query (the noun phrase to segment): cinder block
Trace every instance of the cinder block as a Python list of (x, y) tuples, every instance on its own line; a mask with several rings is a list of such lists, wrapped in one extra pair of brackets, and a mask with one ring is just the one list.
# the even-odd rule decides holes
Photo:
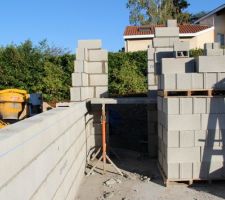
[(176, 148), (180, 147), (180, 136), (179, 131), (168, 131), (165, 129), (163, 129), (163, 140), (166, 145), (166, 147), (171, 148), (175, 148), (176, 146)]
[(186, 130), (200, 130), (201, 128), (201, 119), (200, 114), (194, 114), (190, 115), (168, 115), (168, 122), (167, 126), (168, 130), (181, 130), (179, 131)]
[(155, 74), (153, 73), (148, 73), (148, 85), (156, 85), (156, 81)]
[(83, 61), (88, 59), (88, 49), (81, 48), (77, 48), (76, 51), (76, 60)]
[(205, 89), (208, 89), (215, 88), (216, 83), (217, 85), (218, 79), (218, 74), (216, 73), (204, 73), (204, 85)]
[[(225, 140), (222, 136), (221, 134), (221, 130), (207, 130), (207, 137), (205, 142), (207, 146), (207, 147), (211, 148), (209, 147), (213, 148), (216, 147), (216, 148), (224, 145), (222, 141), (224, 141)], [(224, 152), (225, 154), (225, 151)]]
[(102, 63), (103, 65), (103, 73), (108, 73), (108, 60), (106, 63), (106, 61)]
[(180, 177), (180, 169), (178, 161), (177, 163), (168, 163), (167, 166), (168, 164), (167, 168), (168, 170), (166, 171), (166, 175), (168, 179), (179, 179)]
[(81, 86), (88, 86), (88, 74), (84, 73), (73, 73), (72, 76), (72, 86), (76, 86), (74, 87)]
[(205, 51), (205, 55), (208, 56), (222, 56), (223, 54), (223, 49), (206, 49)]
[(180, 98), (180, 114), (192, 114), (193, 112), (193, 98)]
[(97, 61), (107, 61), (108, 59), (108, 52), (106, 50), (100, 49), (102, 50), (89, 50), (88, 53), (88, 60), (90, 61), (94, 61), (92, 62)]
[(195, 72), (195, 59), (193, 58), (182, 58), (178, 59), (174, 58), (162, 58), (162, 74), (179, 73), (191, 73)]
[(95, 97), (98, 98), (103, 98), (108, 97), (108, 87), (96, 87), (95, 90)]
[(176, 90), (177, 86), (176, 81), (177, 83), (177, 79), (176, 74), (166, 74), (162, 75), (159, 75), (159, 89), (164, 90)]
[(191, 73), (188, 73), (184, 74), (177, 74), (177, 90), (188, 90), (192, 89), (192, 84), (191, 86), (192, 82), (192, 75)]
[(197, 65), (196, 66), (197, 72), (225, 72), (225, 57), (224, 55), (222, 56), (199, 56), (196, 60)]
[(218, 80), (215, 86), (216, 89), (225, 89), (225, 73), (218, 73)]
[(163, 112), (170, 115), (177, 114), (179, 114), (179, 98), (175, 98), (175, 97), (173, 98), (164, 98), (163, 101)]
[(213, 49), (213, 44), (211, 43), (205, 43), (204, 46), (205, 51), (207, 49)]
[[(224, 162), (225, 149), (224, 151), (223, 147), (213, 147), (215, 148), (209, 147), (200, 147), (202, 148), (201, 155), (201, 161), (204, 162), (208, 162), (212, 163), (217, 162)], [(214, 153), (217, 152), (217, 154)]]
[(200, 179), (207, 180), (208, 178), (208, 174), (209, 170), (208, 169), (208, 163), (204, 162), (194, 162), (193, 165), (193, 179)]
[(155, 71), (155, 65), (154, 61), (148, 61), (148, 73), (154, 73)]
[(216, 97), (218, 98), (206, 98), (207, 100), (207, 113), (210, 114), (224, 114), (225, 112), (225, 99), (221, 97), (222, 98)]
[(179, 41), (179, 42), (174, 43), (174, 51), (189, 51), (190, 49), (190, 43), (188, 42), (183, 42)]
[(207, 98), (193, 98), (193, 104), (194, 110), (194, 114), (206, 114), (207, 110), (206, 111), (207, 105), (206, 107)]
[(160, 63), (163, 57), (164, 58), (173, 58), (174, 56), (173, 48), (156, 48), (155, 55), (155, 61), (156, 63)]
[(190, 57), (189, 56), (189, 52), (190, 48), (189, 46), (189, 42), (178, 42), (174, 43), (174, 54), (176, 58)]
[(192, 179), (193, 175), (193, 166), (192, 162), (187, 162), (189, 163), (180, 163), (180, 179), (186, 179), (184, 180), (191, 179)]
[(171, 37), (169, 38), (170, 42), (170, 47), (174, 47), (174, 44), (178, 42), (179, 42), (179, 37)]
[(84, 72), (84, 61), (82, 60), (75, 60), (74, 63), (74, 72), (79, 73)]
[(168, 163), (175, 163), (196, 162), (200, 162), (200, 147), (194, 147), (190, 148), (169, 148), (167, 149), (168, 153), (167, 157)]
[(211, 130), (220, 129), (225, 129), (225, 124), (224, 122), (225, 118), (225, 114), (201, 114), (201, 122), (202, 126), (201, 128), (202, 130), (206, 130), (213, 129)]
[(192, 89), (204, 89), (204, 74), (202, 73), (192, 73)]
[(154, 55), (155, 51), (154, 48), (148, 48), (147, 52), (148, 54), (148, 60), (154, 60)]
[(169, 37), (165, 38), (153, 38), (153, 43), (154, 47), (174, 47), (170, 45), (170, 41)]
[(70, 100), (73, 101), (81, 101), (81, 94), (80, 87), (73, 87), (71, 88), (70, 89)]
[(84, 71), (87, 73), (103, 73), (103, 63), (101, 62), (86, 62), (84, 66)]
[(82, 48), (93, 49), (100, 49), (102, 46), (102, 41), (100, 40), (78, 40), (78, 48)]
[(82, 86), (82, 80), (81, 73), (73, 73), (72, 76), (72, 86)]
[(167, 20), (167, 27), (177, 27), (177, 20)]
[(179, 28), (177, 27), (156, 27), (155, 30), (155, 37), (178, 37), (179, 35)]
[(91, 74), (89, 75), (90, 81), (90, 85), (93, 86), (107, 86), (108, 84), (108, 75), (106, 74)]
[(221, 47), (220, 48), (220, 43), (216, 42), (212, 43), (213, 50), (214, 49), (220, 49)]
[(181, 131), (180, 134), (180, 147), (194, 147), (195, 143), (195, 132), (193, 131)]
[(81, 89), (81, 99), (82, 101), (90, 98), (94, 98), (94, 88), (92, 87), (83, 87), (79, 88)]
[(199, 131), (195, 131), (195, 146), (197, 147), (201, 147), (206, 145), (207, 131), (205, 130), (197, 130)]

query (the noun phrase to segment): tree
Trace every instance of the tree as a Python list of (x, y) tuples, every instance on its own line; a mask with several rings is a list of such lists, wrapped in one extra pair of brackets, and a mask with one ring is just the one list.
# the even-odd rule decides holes
[(130, 23), (135, 25), (156, 24), (165, 24), (168, 18), (169, 19), (177, 19), (179, 23), (185, 23), (189, 21), (190, 15), (189, 13), (185, 13), (184, 11), (189, 5), (187, 1), (188, 0), (128, 0), (127, 7), (130, 11)]
[(207, 14), (207, 12), (203, 11), (196, 13), (191, 15), (190, 19), (191, 23), (193, 23), (199, 19)]

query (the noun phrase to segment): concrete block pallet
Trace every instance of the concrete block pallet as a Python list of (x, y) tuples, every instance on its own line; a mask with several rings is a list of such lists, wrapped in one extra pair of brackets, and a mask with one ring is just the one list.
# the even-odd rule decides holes
[(225, 97), (181, 97), (177, 96), (173, 97), (162, 97), (158, 96), (157, 103), (158, 101), (158, 139), (159, 141), (158, 158), (159, 165), (164, 177), (166, 185), (172, 182), (187, 181), (191, 183), (196, 180), (207, 180), (224, 179), (225, 173), (224, 166), (225, 150), (223, 149), (225, 134), (225, 127), (224, 123), (225, 119)]

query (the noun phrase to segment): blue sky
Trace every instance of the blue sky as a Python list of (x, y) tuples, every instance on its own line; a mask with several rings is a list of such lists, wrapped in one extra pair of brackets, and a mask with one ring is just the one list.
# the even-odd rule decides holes
[[(69, 49), (73, 53), (75, 50), (77, 44), (77, 40), (82, 39), (102, 39), (103, 43), (103, 47), (111, 51), (117, 51), (123, 47), (123, 34), (125, 26), (129, 24), (129, 12), (126, 8), (126, 0), (9, 0), (3, 1), (0, 2), (0, 45), (6, 45), (12, 43), (19, 44), (27, 39), (31, 40), (35, 43), (44, 39), (48, 40), (50, 44)], [(190, 6), (188, 10), (193, 13), (204, 10), (209, 11), (224, 3), (225, 3), (225, 0), (189, 0)]]

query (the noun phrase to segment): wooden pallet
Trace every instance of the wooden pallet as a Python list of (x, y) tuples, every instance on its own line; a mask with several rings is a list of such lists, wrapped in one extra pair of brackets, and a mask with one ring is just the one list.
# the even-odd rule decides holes
[(184, 180), (178, 179), (168, 179), (164, 173), (159, 163), (157, 163), (158, 168), (163, 179), (163, 182), (166, 187), (168, 187), (174, 185), (181, 184), (185, 184), (189, 186), (190, 186), (194, 184), (211, 184), (215, 182), (217, 183), (220, 182), (225, 183), (225, 179), (182, 179)]
[(175, 96), (189, 96), (187, 97), (194, 96), (205, 96), (209, 97), (218, 96), (225, 96), (225, 90), (216, 90), (211, 89), (207, 90), (177, 90), (173, 91), (169, 90), (159, 90), (158, 92), (158, 96), (164, 97)]

